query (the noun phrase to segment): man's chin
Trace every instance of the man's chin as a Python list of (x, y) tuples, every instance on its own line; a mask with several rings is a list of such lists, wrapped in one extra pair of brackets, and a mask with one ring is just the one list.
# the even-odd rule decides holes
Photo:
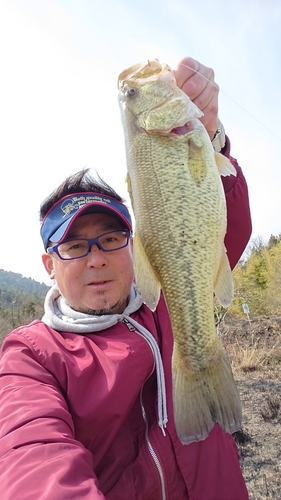
[(112, 306), (111, 306), (109, 302), (107, 302), (100, 308), (81, 308), (77, 309), (71, 306), (74, 309), (79, 312), (90, 315), (98, 316), (114, 314), (120, 314), (123, 312), (127, 305), (128, 300), (121, 300)]

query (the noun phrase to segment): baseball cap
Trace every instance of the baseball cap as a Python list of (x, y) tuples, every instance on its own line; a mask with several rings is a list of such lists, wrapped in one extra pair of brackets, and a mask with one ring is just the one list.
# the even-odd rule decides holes
[(77, 217), (90, 213), (104, 213), (114, 217), (129, 230), (132, 231), (132, 222), (130, 214), (126, 206), (114, 198), (103, 194), (92, 192), (82, 192), (78, 193), (73, 193), (62, 198), (50, 208), (42, 222), (40, 233), (46, 250), (50, 241), (57, 243), (61, 242), (66, 236), (72, 224)]

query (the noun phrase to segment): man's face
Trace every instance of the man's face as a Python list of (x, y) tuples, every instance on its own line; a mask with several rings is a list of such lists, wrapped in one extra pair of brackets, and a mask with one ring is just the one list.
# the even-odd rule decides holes
[[(45, 267), (51, 278), (55, 279), (62, 294), (74, 310), (90, 314), (122, 313), (126, 306), (129, 293), (133, 278), (132, 242), (130, 241), (127, 247), (110, 252), (104, 252), (93, 245), (88, 255), (82, 258), (73, 260), (62, 260), (55, 254), (44, 254), (42, 258)], [(68, 234), (68, 239), (77, 238), (86, 238), (91, 239), (109, 231), (124, 228), (114, 217), (106, 214), (94, 213), (78, 217), (74, 222)]]

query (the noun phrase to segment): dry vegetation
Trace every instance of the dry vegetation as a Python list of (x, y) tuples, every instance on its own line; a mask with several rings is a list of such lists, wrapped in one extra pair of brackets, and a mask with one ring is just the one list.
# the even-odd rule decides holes
[(218, 324), (219, 334), (227, 351), (240, 394), (243, 410), (243, 427), (235, 436), (240, 455), (241, 465), (248, 489), (250, 500), (280, 500), (281, 496), (281, 315), (266, 317), (259, 317), (252, 319), (236, 319), (226, 318)]

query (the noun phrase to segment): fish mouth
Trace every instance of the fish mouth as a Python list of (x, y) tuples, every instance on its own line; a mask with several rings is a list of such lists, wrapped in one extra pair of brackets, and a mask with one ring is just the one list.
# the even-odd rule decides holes
[(198, 118), (197, 120), (196, 118), (189, 121), (182, 125), (178, 125), (172, 128), (168, 129), (162, 129), (160, 128), (148, 129), (144, 127), (143, 126), (143, 130), (148, 134), (155, 135), (160, 135), (165, 137), (178, 136), (187, 135), (194, 131), (196, 129), (198, 129)]
[(192, 120), (181, 126), (178, 126), (172, 129), (171, 129), (169, 133), (177, 135), (185, 135), (193, 131), (196, 127), (193, 121), (194, 120)]

